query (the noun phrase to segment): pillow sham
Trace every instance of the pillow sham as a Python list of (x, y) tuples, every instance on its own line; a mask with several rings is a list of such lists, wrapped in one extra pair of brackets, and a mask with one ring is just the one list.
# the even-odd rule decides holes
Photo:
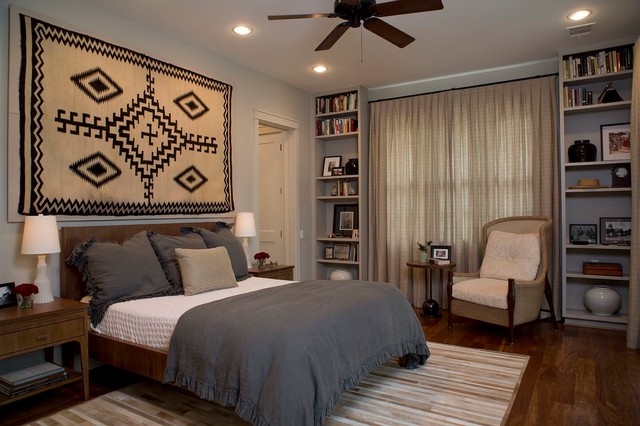
[(94, 326), (98, 325), (104, 316), (107, 308), (115, 302), (176, 294), (180, 294), (181, 290), (172, 288), (166, 277), (146, 235), (146, 231), (141, 231), (120, 244), (113, 242), (100, 242), (95, 238), (76, 245), (73, 251), (65, 261), (70, 264), (75, 266), (81, 271), (86, 282), (89, 295), (92, 296), (89, 306), (89, 314), (91, 322)]
[(181, 236), (172, 236), (159, 234), (152, 230), (147, 232), (147, 236), (154, 250), (168, 280), (173, 287), (181, 288), (182, 284), (181, 275), (177, 259), (175, 253), (175, 248), (200, 249), (206, 249), (207, 247), (200, 235), (196, 233), (191, 233)]
[(243, 248), (240, 242), (231, 231), (229, 227), (219, 225), (220, 222), (215, 225), (216, 233), (199, 227), (193, 227), (181, 228), (182, 235), (185, 235), (191, 232), (198, 233), (202, 238), (208, 248), (225, 247), (228, 253), (237, 282), (249, 278), (247, 262), (246, 256)]
[(521, 281), (528, 281), (532, 280), (536, 277), (540, 260), (540, 243), (538, 234), (520, 234), (501, 231), (494, 231), (489, 234), (484, 257), (480, 271), (480, 278), (492, 278), (504, 280), (511, 278)]
[(229, 288), (238, 286), (227, 250), (223, 247), (203, 249), (194, 249), (176, 248), (175, 252), (180, 268), (185, 297), (208, 291)]

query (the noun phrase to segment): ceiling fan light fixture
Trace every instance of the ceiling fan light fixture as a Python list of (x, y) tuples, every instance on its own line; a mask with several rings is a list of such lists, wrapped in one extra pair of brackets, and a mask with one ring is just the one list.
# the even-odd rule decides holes
[(312, 68), (313, 71), (317, 73), (323, 73), (327, 71), (328, 69), (326, 66), (322, 65), (317, 65)]
[(233, 27), (233, 32), (239, 35), (244, 36), (251, 34), (253, 31), (253, 29), (245, 25), (238, 25)]
[(582, 20), (591, 15), (592, 11), (587, 9), (581, 9), (570, 13), (567, 17), (571, 20), (576, 21)]

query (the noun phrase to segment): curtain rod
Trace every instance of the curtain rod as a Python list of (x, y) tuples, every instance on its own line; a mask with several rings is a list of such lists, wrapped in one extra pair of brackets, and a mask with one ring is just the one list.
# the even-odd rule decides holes
[(528, 77), (509, 80), (491, 83), (487, 83), (463, 87), (440, 90), (432, 92), (427, 92), (416, 94), (380, 99), (367, 102), (370, 104), (380, 102), (414, 97), (419, 96), (434, 94), (451, 91), (469, 89), (488, 86), (508, 83), (533, 79), (537, 79), (552, 76), (559, 76), (559, 72), (543, 75), (539, 75), (532, 77)]

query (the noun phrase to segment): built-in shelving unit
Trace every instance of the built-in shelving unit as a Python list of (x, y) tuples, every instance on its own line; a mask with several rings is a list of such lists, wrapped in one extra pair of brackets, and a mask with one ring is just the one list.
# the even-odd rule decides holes
[[(368, 162), (367, 133), (368, 129), (366, 88), (358, 87), (341, 90), (316, 94), (314, 98), (313, 110), (314, 148), (313, 152), (314, 204), (312, 211), (313, 235), (314, 277), (318, 279), (329, 279), (331, 272), (337, 269), (349, 270), (355, 279), (365, 279), (367, 274), (366, 259), (367, 235), (367, 179)], [(325, 176), (324, 158), (340, 156), (341, 161), (340, 166), (344, 168), (349, 159), (356, 159), (358, 164), (357, 174)], [(342, 211), (348, 214), (352, 212), (353, 220), (350, 228), (357, 229), (357, 236), (351, 231), (335, 232), (334, 219), (338, 220)], [(327, 251), (334, 251), (333, 258), (327, 258)], [(346, 234), (338, 238), (332, 234)]]
[[(560, 130), (559, 147), (561, 163), (562, 247), (562, 313), (568, 324), (606, 328), (625, 329), (627, 323), (630, 256), (630, 245), (602, 244), (600, 218), (631, 218), (631, 187), (612, 187), (612, 170), (619, 165), (630, 169), (630, 159), (607, 160), (603, 158), (602, 126), (629, 123), (630, 117), (632, 73), (632, 62), (627, 59), (628, 52), (632, 51), (632, 42), (626, 41), (597, 46), (578, 52), (560, 52)], [(622, 297), (622, 308), (613, 316), (600, 316), (592, 313), (583, 305), (584, 293), (593, 285), (607, 285), (616, 290)], [(574, 141), (587, 139), (597, 146), (596, 161), (580, 162), (569, 162), (568, 150)], [(616, 263), (622, 265), (623, 276), (588, 275), (583, 273), (583, 262)], [(597, 235), (596, 242), (586, 245), (571, 243), (570, 225), (597, 225)], [(610, 81), (623, 100), (598, 104), (598, 98)], [(569, 188), (577, 185), (579, 179), (598, 179), (602, 188)], [(608, 150), (608, 143), (603, 147)]]

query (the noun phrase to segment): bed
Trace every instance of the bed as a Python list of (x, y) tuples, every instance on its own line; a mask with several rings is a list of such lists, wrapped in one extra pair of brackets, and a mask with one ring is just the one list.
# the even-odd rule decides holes
[[(171, 383), (197, 393), (202, 398), (226, 405), (235, 405), (238, 416), (256, 425), (279, 424), (321, 424), (336, 403), (340, 393), (356, 385), (360, 378), (390, 357), (399, 356), (400, 362), (414, 368), (425, 362), (429, 354), (419, 322), (410, 306), (395, 288), (389, 284), (354, 282), (336, 287), (338, 283), (326, 281), (292, 283), (255, 277), (238, 281), (238, 288), (217, 290), (210, 293), (231, 292), (232, 296), (210, 301), (207, 293), (195, 294), (190, 301), (201, 297), (205, 303), (180, 314), (174, 331), (170, 332), (170, 344), (128, 341), (129, 337), (100, 334), (100, 322), (89, 333), (89, 355), (96, 360), (161, 382)], [(150, 231), (164, 235), (180, 235), (186, 227), (204, 229), (208, 232), (217, 232), (216, 224), (197, 222), (109, 226), (63, 227), (61, 233), (61, 296), (80, 301), (88, 292), (79, 270), (64, 260), (81, 243), (91, 240), (123, 242), (133, 235)], [(239, 381), (240, 390), (231, 391), (219, 383), (222, 374)], [(260, 310), (265, 306), (274, 307), (281, 304), (286, 307), (287, 319), (273, 309)], [(116, 312), (115, 306), (142, 305), (147, 302), (135, 299), (129, 302), (114, 304), (111, 312)], [(173, 294), (154, 299), (171, 307)], [(248, 349), (240, 345), (248, 338), (254, 339)], [(348, 368), (355, 372), (347, 377), (341, 372)], [(328, 303), (333, 292), (344, 292)], [(210, 316), (205, 319), (190, 318), (197, 314)], [(347, 321), (340, 321), (342, 314), (352, 315)], [(202, 343), (200, 348), (191, 348), (194, 342)]]

